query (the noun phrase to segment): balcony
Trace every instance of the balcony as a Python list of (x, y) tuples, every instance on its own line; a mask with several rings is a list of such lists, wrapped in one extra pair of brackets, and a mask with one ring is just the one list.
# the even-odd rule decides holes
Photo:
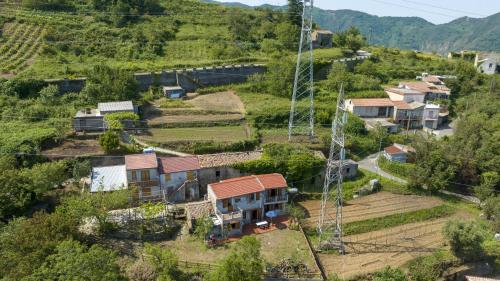
[(220, 219), (225, 222), (226, 221), (230, 221), (241, 220), (243, 216), (242, 211), (243, 210), (234, 211), (230, 212), (222, 213), (218, 210), (216, 210), (216, 214), (219, 218)]
[(133, 185), (143, 188), (146, 187), (155, 187), (159, 186), (159, 181), (157, 180), (148, 180), (150, 181), (145, 181), (135, 182), (131, 181), (130, 184)]
[(264, 203), (266, 204), (271, 203), (276, 203), (287, 202), (288, 200), (288, 194), (283, 194), (285, 195), (271, 196), (266, 196), (265, 199)]

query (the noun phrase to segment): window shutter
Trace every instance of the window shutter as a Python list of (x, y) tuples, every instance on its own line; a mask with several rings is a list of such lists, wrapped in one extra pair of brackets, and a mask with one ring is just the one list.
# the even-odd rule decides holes
[(260, 200), (260, 194), (258, 191), (256, 194), (256, 200)]

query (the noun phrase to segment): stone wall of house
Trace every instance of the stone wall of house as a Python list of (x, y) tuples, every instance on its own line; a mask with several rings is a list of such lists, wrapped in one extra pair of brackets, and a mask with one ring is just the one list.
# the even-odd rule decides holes
[[(199, 88), (210, 86), (219, 86), (228, 84), (245, 82), (248, 77), (257, 73), (264, 73), (267, 68), (263, 65), (249, 64), (251, 65), (234, 65), (228, 66), (208, 67), (181, 69), (158, 72), (135, 73), (134, 76), (138, 83), (140, 91), (144, 91), (148, 89), (152, 86), (170, 86), (179, 85), (188, 91), (194, 91)], [(86, 78), (78, 78), (74, 79), (54, 79), (46, 80), (46, 83), (58, 85), (59, 89), (61, 93), (74, 92), (78, 92), (82, 90), (85, 85)]]
[(207, 194), (207, 185), (211, 183), (215, 183), (223, 180), (240, 177), (249, 175), (251, 174), (241, 172), (238, 170), (231, 167), (212, 167), (210, 168), (203, 168), (199, 170), (199, 174), (200, 196), (201, 197)]

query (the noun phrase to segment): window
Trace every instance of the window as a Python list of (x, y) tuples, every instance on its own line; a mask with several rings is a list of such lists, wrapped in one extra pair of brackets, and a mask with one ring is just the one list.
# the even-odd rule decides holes
[(260, 193), (255, 193), (256, 197), (256, 200), (260, 200)]
[(217, 178), (220, 177), (220, 171), (215, 171), (215, 175)]
[(231, 224), (232, 229), (240, 229), (240, 223), (238, 222), (234, 223)]
[(151, 194), (151, 188), (147, 187), (143, 187), (145, 188), (142, 188), (142, 196), (150, 196)]
[(164, 175), (165, 179), (165, 181), (171, 181), (172, 179), (171, 174), (169, 173)]
[(187, 179), (191, 181), (192, 180), (194, 180), (194, 172), (192, 171), (188, 171), (187, 174)]
[(346, 174), (349, 174), (350, 170), (350, 168), (346, 168)]
[(247, 213), (248, 212), (244, 211), (242, 213), (242, 218), (245, 219), (246, 219), (247, 215)]
[(224, 199), (222, 200), (223, 208), (227, 208), (229, 204), (229, 200), (228, 199)]
[(150, 179), (150, 175), (148, 170), (141, 170), (141, 181), (149, 181)]
[(131, 171), (131, 177), (132, 181), (137, 181), (137, 176), (136, 171), (132, 170), (134, 171)]
[(238, 197), (234, 199), (235, 203), (239, 203), (241, 199), (242, 198)]

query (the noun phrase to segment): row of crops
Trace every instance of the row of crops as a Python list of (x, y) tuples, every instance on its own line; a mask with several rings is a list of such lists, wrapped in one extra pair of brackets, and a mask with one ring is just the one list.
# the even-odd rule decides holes
[(3, 26), (2, 35), (0, 38), (0, 73), (5, 74), (16, 74), (24, 70), (32, 64), (35, 57), (42, 48), (43, 26), (39, 25), (23, 23), (11, 22), (12, 23), (7, 23)]

